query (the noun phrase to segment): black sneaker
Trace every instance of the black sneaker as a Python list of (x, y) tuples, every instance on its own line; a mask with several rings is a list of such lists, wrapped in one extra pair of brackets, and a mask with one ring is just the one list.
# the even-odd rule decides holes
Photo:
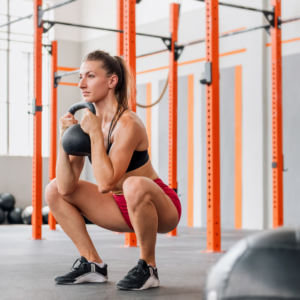
[(138, 263), (135, 267), (131, 269), (125, 277), (116, 284), (116, 287), (120, 289), (135, 290), (142, 290), (150, 288), (157, 287), (160, 285), (157, 269), (155, 269), (151, 266), (147, 265), (147, 264), (144, 260), (140, 259), (139, 259)]
[[(75, 284), (87, 282), (105, 282), (108, 280), (107, 271), (107, 265), (106, 265), (102, 268), (93, 263), (91, 263), (83, 257), (77, 259), (73, 265), (70, 272), (62, 276), (58, 276), (55, 278), (55, 282), (61, 284)], [(78, 261), (80, 263), (75, 266)]]

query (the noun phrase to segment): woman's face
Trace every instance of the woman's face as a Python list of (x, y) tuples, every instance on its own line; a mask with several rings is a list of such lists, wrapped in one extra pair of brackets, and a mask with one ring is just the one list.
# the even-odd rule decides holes
[(92, 102), (96, 102), (106, 97), (110, 90), (114, 88), (116, 84), (115, 79), (116, 75), (112, 75), (111, 77), (106, 77), (106, 71), (101, 68), (101, 62), (97, 61), (84, 61), (81, 66), (79, 75), (80, 81), (78, 86), (80, 88), (85, 101)]

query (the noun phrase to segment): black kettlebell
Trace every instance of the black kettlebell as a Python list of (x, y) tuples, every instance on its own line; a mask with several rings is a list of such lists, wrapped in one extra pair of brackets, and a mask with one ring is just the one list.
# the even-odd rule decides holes
[[(81, 128), (80, 124), (74, 124), (65, 130), (62, 139), (62, 145), (65, 152), (70, 155), (79, 156), (87, 156), (91, 155), (91, 143), (89, 135), (84, 132)], [(83, 101), (75, 104), (69, 109), (69, 112), (74, 115), (76, 111), (77, 111), (83, 108), (88, 108), (92, 113), (96, 114), (96, 109), (92, 103)]]

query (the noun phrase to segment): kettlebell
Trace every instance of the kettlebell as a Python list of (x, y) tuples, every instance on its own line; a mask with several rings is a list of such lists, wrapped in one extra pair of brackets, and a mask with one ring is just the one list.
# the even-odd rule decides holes
[[(91, 143), (89, 135), (84, 132), (79, 124), (74, 124), (65, 130), (62, 139), (62, 145), (65, 152), (70, 155), (79, 156), (87, 156), (91, 155)], [(84, 108), (88, 108), (93, 114), (96, 114), (96, 110), (93, 104), (89, 102), (84, 101), (75, 104), (70, 107), (69, 112), (73, 115), (79, 110)]]

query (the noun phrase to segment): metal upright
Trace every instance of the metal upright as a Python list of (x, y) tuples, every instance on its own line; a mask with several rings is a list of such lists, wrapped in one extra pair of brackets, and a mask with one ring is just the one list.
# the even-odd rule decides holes
[[(122, 0), (117, 0), (117, 30), (122, 31), (123, 31), (124, 23), (124, 1)], [(117, 56), (123, 56), (124, 54), (124, 42), (123, 33), (119, 32), (116, 33), (117, 43)]]
[[(51, 55), (51, 88), (50, 121), (50, 146), (49, 169), (49, 181), (52, 181), (56, 176), (56, 170), (57, 148), (57, 86), (55, 83), (55, 75), (57, 72), (57, 41), (53, 41), (51, 45), (52, 46)], [(50, 210), (48, 218), (49, 230), (56, 230), (56, 221)]]
[(205, 6), (206, 16), (206, 62), (205, 66), (206, 84), (206, 134), (207, 168), (207, 247), (206, 252), (221, 252), (221, 246), (220, 213), (220, 135), (219, 112), (219, 31), (218, 0), (206, 0)]
[[(132, 75), (134, 79), (134, 84), (136, 80), (136, 37), (135, 14), (135, 8), (136, 0), (124, 0), (124, 58), (132, 71)], [(125, 247), (137, 247), (137, 238), (135, 233), (125, 233)], [(136, 112), (136, 90), (131, 91), (131, 96), (129, 104), (132, 111)]]
[[(177, 61), (178, 57), (176, 49), (176, 45), (178, 37), (179, 4), (171, 3), (170, 6), (170, 22), (171, 44), (169, 55), (169, 165), (169, 185), (177, 194), (177, 118), (177, 92), (178, 88), (177, 71)], [(169, 236), (177, 236), (177, 228), (168, 233)]]
[(42, 24), (39, 20), (39, 12), (42, 6), (42, 0), (34, 0), (34, 89), (33, 110), (32, 112), (34, 116), (34, 143), (32, 167), (32, 204), (33, 208), (32, 221), (32, 239), (42, 239), (42, 211), (41, 213), (42, 205), (42, 39), (43, 29)]
[(272, 0), (272, 5), (274, 8), (274, 25), (271, 29), (272, 64), (272, 152), (273, 186), (273, 227), (283, 226), (283, 161), (282, 138), (282, 63), (281, 40), (281, 0)]

